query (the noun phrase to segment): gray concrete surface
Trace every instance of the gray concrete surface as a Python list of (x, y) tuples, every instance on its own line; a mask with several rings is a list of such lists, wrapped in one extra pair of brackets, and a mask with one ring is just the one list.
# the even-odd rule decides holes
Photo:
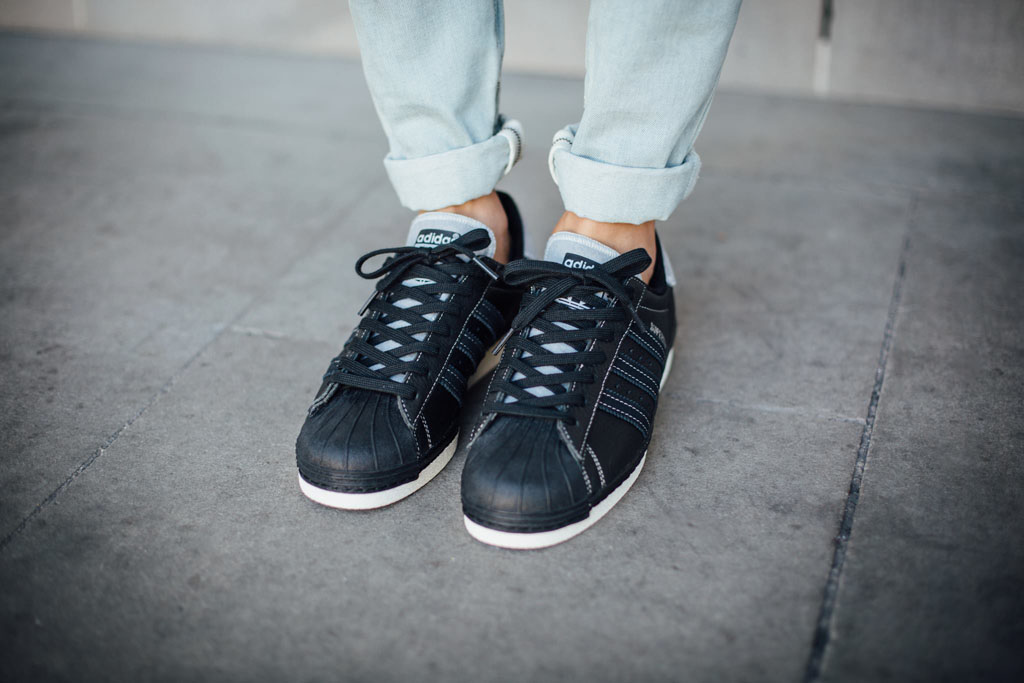
[(833, 27), (830, 88), (837, 96), (997, 110), (1024, 110), (1024, 24), (1024, 3), (1020, 0), (860, 0), (850, 3), (837, 0)]
[(877, 427), (838, 614), (832, 679), (901, 680), (928, 672), (933, 680), (996, 680), (1011, 675), (1024, 680), (1024, 546), (1020, 538), (1024, 510), (1024, 433), (1022, 429), (1024, 336), (1020, 324), (1024, 286), (1024, 206), (1019, 202), (980, 198), (969, 203), (939, 199), (918, 205), (910, 222), (905, 289)]
[[(699, 145), (707, 167), (696, 192), (662, 229), (680, 281), (677, 363), (664, 394), (648, 465), (632, 493), (588, 534), (554, 549), (521, 555), (476, 544), (461, 528), (457, 485), (464, 453), (421, 493), (385, 511), (349, 514), (319, 508), (297, 493), (291, 446), (320, 374), (353, 323), (367, 286), (351, 270), (356, 255), (402, 239), (410, 216), (397, 204), (378, 163), (385, 149), (357, 66), (343, 60), (0, 34), (0, 446), (0, 680), (684, 680), (693, 681), (1018, 680), (1024, 617), (1021, 498), (1023, 197), (1024, 120), (721, 92)], [(579, 81), (518, 76), (503, 83), (503, 108), (527, 126), (527, 157), (503, 185), (522, 203), (532, 241), (539, 246), (560, 208), (544, 162), (551, 132), (580, 114)], [(834, 541), (853, 511), (853, 534)]]
[[(743, 4), (721, 80), (723, 86), (782, 94), (811, 95), (848, 100), (930, 105), (971, 110), (1024, 112), (1024, 39), (1024, 0), (749, 0)], [(245, 47), (309, 54), (358, 57), (358, 42), (346, 0), (33, 0), (0, 0), (0, 27), (54, 31), (94, 36)], [(582, 76), (589, 0), (515, 0), (505, 4), (506, 44), (505, 72)], [(822, 21), (825, 6), (832, 6), (831, 21)]]

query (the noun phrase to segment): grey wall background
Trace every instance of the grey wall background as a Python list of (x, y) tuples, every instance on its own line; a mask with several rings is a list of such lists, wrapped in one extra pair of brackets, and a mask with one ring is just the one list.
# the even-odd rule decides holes
[[(1024, 113), (1024, 0), (832, 0), (832, 19), (822, 31), (823, 0), (746, 0), (723, 74), (722, 86), (792, 94), (985, 111)], [(252, 47), (308, 53), (358, 56), (358, 47), (345, 0), (0, 0), (1, 27)], [(508, 0), (506, 4), (507, 40), (506, 69), (516, 72), (581, 75), (583, 62), (587, 0)]]

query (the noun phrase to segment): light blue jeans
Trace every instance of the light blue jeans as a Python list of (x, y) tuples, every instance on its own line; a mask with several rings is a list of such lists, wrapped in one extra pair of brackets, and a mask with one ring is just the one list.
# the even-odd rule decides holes
[[(556, 133), (548, 162), (567, 210), (596, 221), (635, 223), (666, 219), (694, 187), (701, 163), (692, 146), (705, 120), (742, 0), (592, 0), (588, 22), (583, 119)], [(499, 114), (498, 97), (504, 40), (502, 0), (350, 0), (367, 82), (390, 146), (384, 165), (402, 204), (413, 210), (430, 210), (457, 204), (489, 193), (520, 156), (522, 130)]]

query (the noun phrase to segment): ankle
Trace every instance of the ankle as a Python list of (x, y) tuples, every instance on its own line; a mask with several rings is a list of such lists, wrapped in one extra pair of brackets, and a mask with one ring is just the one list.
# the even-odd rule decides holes
[(444, 207), (435, 210), (441, 212), (447, 212), (467, 216), (479, 221), (491, 229), (495, 237), (495, 260), (505, 264), (509, 259), (509, 251), (508, 218), (496, 192), (492, 190), (490, 194), (470, 200), (462, 204)]
[(582, 217), (566, 210), (555, 226), (554, 232), (567, 231), (587, 236), (622, 253), (638, 248), (644, 248), (652, 259), (652, 263), (639, 277), (649, 284), (654, 268), (654, 264), (657, 254), (654, 220), (639, 224), (601, 222)]

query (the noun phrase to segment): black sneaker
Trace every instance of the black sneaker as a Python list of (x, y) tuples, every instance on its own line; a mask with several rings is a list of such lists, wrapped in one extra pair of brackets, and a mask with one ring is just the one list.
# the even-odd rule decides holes
[[(369, 509), (391, 504), (415, 492), (441, 471), (454, 454), (457, 445), (458, 417), (469, 383), (489, 369), (480, 365), (488, 350), (506, 329), (518, 308), (520, 293), (499, 281), (503, 266), (494, 260), (493, 232), (475, 219), (447, 213), (433, 212), (420, 215), (411, 224), (407, 246), (370, 252), (359, 259), (355, 270), (365, 278), (381, 278), (360, 313), (362, 318), (337, 357), (333, 359), (297, 439), (296, 452), (301, 491), (310, 499), (333, 508)], [(523, 234), (520, 216), (510, 197), (498, 193), (508, 216), (512, 258), (522, 257)], [(368, 258), (392, 253), (380, 268), (367, 273), (362, 269)]]
[(650, 286), (635, 276), (649, 267), (650, 258), (642, 248), (621, 255), (605, 245), (574, 233), (558, 232), (549, 239), (544, 261), (523, 260), (505, 267), (505, 282), (528, 288), (504, 346), (501, 361), (491, 381), (480, 424), (474, 430), (462, 479), (462, 501), (468, 533), (484, 543), (514, 549), (541, 548), (563, 542), (587, 529), (610, 510), (634, 483), (643, 467), (661, 387), (670, 368), (676, 324), (671, 272), (660, 246)]

